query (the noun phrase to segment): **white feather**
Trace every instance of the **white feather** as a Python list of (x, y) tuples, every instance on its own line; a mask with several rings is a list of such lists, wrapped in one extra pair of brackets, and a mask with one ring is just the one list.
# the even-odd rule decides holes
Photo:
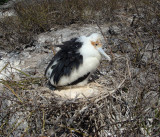
[[(75, 81), (79, 78), (84, 76), (85, 75), (90, 72), (90, 75), (83, 81), (77, 84), (78, 85), (82, 85), (80, 86), (87, 84), (89, 76), (94, 72), (99, 65), (100, 64), (101, 56), (100, 52), (91, 44), (91, 41), (94, 42), (101, 39), (101, 36), (99, 34), (95, 33), (94, 33), (88, 37), (84, 36), (79, 37), (78, 41), (83, 43), (82, 47), (76, 52), (79, 52), (83, 57), (83, 62), (79, 67), (78, 69), (75, 68), (71, 73), (69, 76), (62, 76), (59, 81), (57, 85), (54, 82), (54, 75), (50, 80), (51, 84), (55, 86), (62, 86), (67, 85)], [(50, 74), (51, 76), (52, 71), (51, 67), (54, 65), (55, 65), (59, 62), (55, 61), (52, 66), (48, 69), (47, 74), (46, 74), (49, 79)]]

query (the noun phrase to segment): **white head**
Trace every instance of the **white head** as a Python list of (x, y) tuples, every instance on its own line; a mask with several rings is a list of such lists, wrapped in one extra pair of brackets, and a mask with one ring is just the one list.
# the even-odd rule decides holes
[(103, 38), (99, 35), (101, 34), (94, 33), (92, 34), (88, 37), (88, 38), (90, 42), (91, 46), (93, 46), (97, 51), (103, 55), (104, 55), (107, 60), (111, 61), (111, 58), (106, 54), (102, 48), (101, 39)]

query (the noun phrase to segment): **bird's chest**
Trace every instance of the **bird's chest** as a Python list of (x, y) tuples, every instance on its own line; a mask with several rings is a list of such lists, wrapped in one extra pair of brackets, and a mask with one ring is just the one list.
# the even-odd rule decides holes
[(83, 70), (87, 72), (91, 72), (95, 71), (98, 66), (99, 66), (100, 62), (100, 56), (99, 58), (95, 57), (86, 57), (88, 58), (84, 58), (83, 61), (82, 67), (83, 65)]
[(89, 59), (93, 60), (91, 59), (96, 58), (98, 58), (96, 59), (100, 61), (101, 59), (101, 54), (92, 46), (88, 47), (90, 46), (83, 46), (79, 51), (79, 52), (83, 57), (84, 60)]

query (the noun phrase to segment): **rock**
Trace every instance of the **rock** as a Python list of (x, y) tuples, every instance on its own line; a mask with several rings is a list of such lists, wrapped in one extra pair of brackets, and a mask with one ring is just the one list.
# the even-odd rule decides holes
[[(55, 31), (53, 28), (53, 31), (48, 32), (40, 34), (41, 35), (38, 35), (36, 39), (38, 44), (40, 45), (38, 46), (46, 46), (46, 44), (51, 45), (55, 45), (60, 44), (64, 41), (66, 41), (74, 37), (77, 37), (83, 35), (90, 35), (90, 34), (95, 32), (99, 32), (99, 28), (95, 25), (89, 25), (85, 26), (74, 26), (74, 29), (72, 26)], [(106, 26), (102, 27), (102, 28), (104, 32), (108, 30), (108, 26)]]
[[(21, 132), (23, 132), (28, 126), (28, 124), (26, 120), (25, 121), (26, 117), (27, 114), (25, 114), (22, 112), (18, 112), (14, 113), (14, 114), (11, 118), (9, 122), (9, 126), (12, 127), (14, 126), (12, 125), (17, 126), (16, 130), (13, 131), (14, 136), (21, 136)], [(15, 124), (17, 125), (14, 125)]]
[(14, 11), (15, 10), (10, 10), (6, 11), (2, 12), (4, 11), (0, 11), (0, 19), (5, 17), (14, 16), (16, 15)]
[(114, 26), (110, 26), (108, 32), (110, 35), (117, 35), (121, 33), (121, 28), (116, 25), (112, 25)]
[(154, 24), (152, 25), (157, 24), (158, 20), (157, 18), (153, 18), (151, 21), (151, 23)]

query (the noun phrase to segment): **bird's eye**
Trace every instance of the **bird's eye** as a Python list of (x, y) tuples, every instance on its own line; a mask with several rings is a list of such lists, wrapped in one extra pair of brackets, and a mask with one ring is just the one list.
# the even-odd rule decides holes
[(98, 46), (97, 42), (95, 45), (96, 46)]

